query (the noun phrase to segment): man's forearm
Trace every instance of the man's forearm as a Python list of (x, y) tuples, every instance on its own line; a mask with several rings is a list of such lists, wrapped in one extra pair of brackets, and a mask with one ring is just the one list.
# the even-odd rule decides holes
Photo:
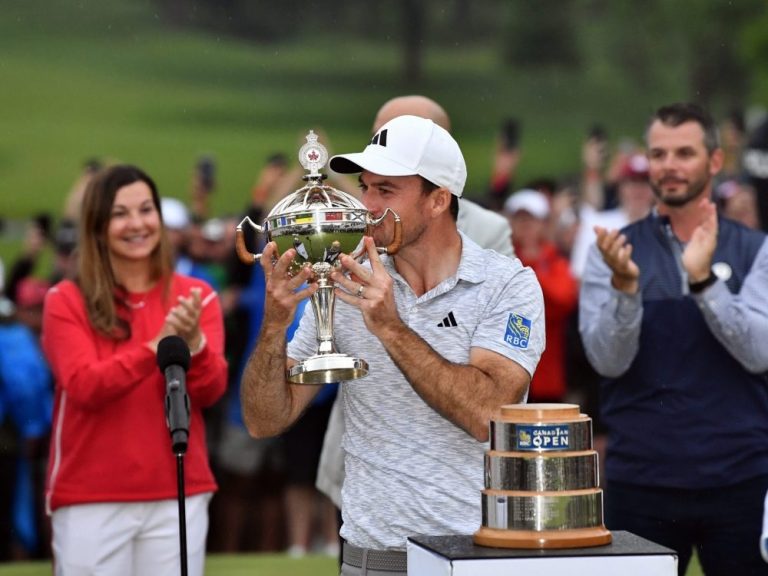
[(762, 263), (756, 260), (738, 295), (733, 295), (723, 281), (719, 281), (700, 294), (693, 295), (713, 335), (746, 370), (753, 373), (762, 373), (768, 370), (768, 350), (765, 345), (768, 334), (768, 299), (765, 292), (765, 286), (768, 281), (768, 246), (761, 253)]
[(274, 330), (262, 329), (257, 344), (248, 361), (243, 373), (241, 384), (241, 399), (243, 420), (249, 432), (256, 437), (265, 437), (277, 435), (290, 425), (292, 412), (292, 397), (290, 387), (286, 381), (286, 339), (285, 330)]
[(447, 361), (419, 336), (405, 325), (401, 325), (380, 338), (389, 355), (421, 398), (438, 413), (480, 441), (486, 441), (488, 437), (488, 423), (500, 405), (519, 402), (523, 399), (527, 385), (525, 381), (511, 387), (508, 381), (503, 386), (478, 367), (468, 364), (457, 364)]

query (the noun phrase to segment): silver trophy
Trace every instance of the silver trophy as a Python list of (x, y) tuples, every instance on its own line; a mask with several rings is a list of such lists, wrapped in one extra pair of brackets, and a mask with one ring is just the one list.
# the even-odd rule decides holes
[(361, 358), (353, 358), (336, 350), (333, 332), (335, 300), (334, 284), (330, 279), (331, 270), (340, 267), (339, 257), (343, 252), (359, 260), (366, 255), (363, 245), (363, 237), (371, 234), (371, 228), (380, 224), (390, 213), (394, 220), (394, 232), (391, 245), (377, 250), (383, 254), (395, 254), (400, 247), (402, 236), (402, 228), (399, 216), (388, 209), (376, 220), (360, 201), (351, 195), (324, 184), (325, 175), (320, 173), (328, 158), (326, 148), (318, 142), (318, 137), (311, 129), (299, 153), (299, 162), (309, 173), (302, 177), (306, 185), (285, 197), (271, 211), (261, 227), (246, 216), (236, 228), (236, 247), (238, 258), (248, 265), (260, 261), (261, 255), (249, 252), (246, 246), (243, 229), (244, 224), (249, 224), (256, 232), (265, 234), (268, 241), (275, 241), (280, 254), (293, 247), (297, 253), (288, 272), (293, 276), (306, 266), (312, 269), (311, 282), (316, 282), (319, 288), (310, 299), (316, 323), (318, 350), (316, 354), (298, 363), (288, 371), (287, 378), (291, 383), (317, 385), (364, 377), (368, 372), (368, 363)]

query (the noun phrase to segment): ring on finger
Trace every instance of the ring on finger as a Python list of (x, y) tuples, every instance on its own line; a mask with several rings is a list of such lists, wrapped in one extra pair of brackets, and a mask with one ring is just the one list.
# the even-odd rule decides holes
[(356, 296), (359, 298), (363, 298), (364, 296), (364, 289), (365, 289), (364, 285), (360, 284), (356, 292)]

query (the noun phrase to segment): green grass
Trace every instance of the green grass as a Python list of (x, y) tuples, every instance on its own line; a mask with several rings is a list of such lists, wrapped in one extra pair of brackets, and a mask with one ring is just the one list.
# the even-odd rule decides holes
[[(293, 559), (284, 555), (274, 554), (251, 554), (247, 555), (211, 555), (206, 559), (206, 576), (333, 576), (338, 574), (338, 563), (336, 559), (318, 556), (310, 556), (299, 559)], [(51, 564), (47, 562), (26, 562), (28, 563), (0, 564), (0, 576), (49, 576), (51, 572)]]
[[(209, 555), (206, 562), (206, 576), (332, 576), (338, 574), (338, 564), (336, 560), (331, 558), (312, 556), (300, 559), (292, 559), (283, 555), (269, 554), (251, 554), (247, 555)], [(50, 562), (34, 562), (32, 563), (0, 564), (0, 576), (48, 576), (51, 572)], [(695, 555), (686, 576), (703, 576)]]

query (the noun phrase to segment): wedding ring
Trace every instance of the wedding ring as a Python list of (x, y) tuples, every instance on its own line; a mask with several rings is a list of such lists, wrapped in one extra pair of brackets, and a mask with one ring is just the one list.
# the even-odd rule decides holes
[(365, 287), (361, 284), (360, 284), (356, 292), (356, 296), (359, 298), (363, 298), (364, 296), (364, 289)]

